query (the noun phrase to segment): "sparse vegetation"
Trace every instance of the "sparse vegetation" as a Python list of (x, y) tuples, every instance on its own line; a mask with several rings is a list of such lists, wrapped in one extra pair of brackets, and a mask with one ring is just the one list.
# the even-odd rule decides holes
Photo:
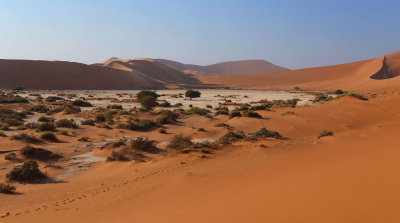
[(317, 138), (320, 138), (328, 136), (333, 136), (334, 134), (334, 132), (330, 130), (323, 130), (318, 134)]
[(58, 140), (55, 134), (51, 132), (45, 132), (41, 134), (40, 138), (45, 140), (52, 141), (58, 141)]
[(185, 92), (185, 97), (189, 97), (190, 99), (195, 98), (197, 98), (201, 96), (201, 92), (194, 90), (190, 90), (192, 89), (188, 90)]
[(175, 135), (171, 140), (168, 145), (168, 147), (178, 150), (181, 150), (186, 148), (190, 148), (193, 144), (190, 136), (184, 136), (181, 134), (177, 135)]
[(238, 141), (244, 139), (246, 137), (244, 133), (242, 132), (241, 131), (236, 133), (232, 131), (229, 131), (228, 133), (223, 136), (219, 139), (219, 142), (223, 144), (230, 144), (230, 143)]
[(29, 135), (25, 133), (21, 133), (17, 135), (13, 135), (11, 138), (14, 140), (18, 140), (23, 141), (27, 143), (38, 143), (41, 141), (33, 135)]
[(81, 100), (78, 99), (78, 100), (73, 101), (72, 104), (73, 106), (82, 107), (92, 107), (92, 104), (89, 102)]
[(62, 119), (60, 120), (59, 120), (55, 122), (56, 126), (56, 127), (71, 128), (78, 128), (78, 126), (73, 119)]
[(160, 129), (159, 127), (157, 131), (162, 134), (166, 134), (167, 133), (166, 129), (161, 127)]
[(138, 150), (146, 152), (154, 152), (158, 150), (153, 144), (155, 142), (144, 137), (139, 137), (135, 139), (130, 141), (132, 150), (133, 149)]
[(4, 158), (6, 160), (12, 161), (16, 160), (17, 157), (15, 153), (13, 152), (6, 154)]
[(206, 109), (197, 107), (195, 106), (191, 107), (187, 110), (187, 113), (192, 114), (205, 115), (209, 113), (210, 111)]
[(14, 167), (6, 176), (7, 179), (12, 182), (28, 183), (32, 183), (37, 182), (46, 178), (47, 177), (44, 173), (40, 171), (38, 163), (35, 161), (30, 161), (23, 163), (23, 165)]
[(242, 116), (240, 112), (241, 111), (234, 110), (230, 112), (229, 117), (230, 119), (236, 117), (241, 117)]
[(81, 121), (81, 125), (85, 125), (94, 126), (95, 125), (95, 121), (93, 120), (87, 119), (89, 120), (85, 120)]
[(250, 117), (257, 118), (261, 118), (263, 117), (256, 112), (249, 110), (246, 111), (244, 111), (243, 114), (244, 117)]
[(14, 193), (14, 192), (16, 189), (16, 187), (9, 184), (1, 183), (0, 184), (0, 193), (10, 194)]
[(19, 103), (28, 103), (28, 100), (27, 99), (20, 96), (10, 95), (0, 95), (0, 104), (4, 104)]
[(22, 155), (27, 158), (32, 159), (44, 161), (55, 160), (62, 158), (62, 156), (58, 154), (56, 154), (48, 150), (40, 148), (36, 148), (28, 145), (29, 146), (26, 146), (20, 150), (21, 154)]
[(179, 117), (179, 114), (176, 113), (168, 110), (166, 112), (165, 110), (159, 118), (157, 118), (156, 122), (161, 125), (166, 124), (171, 124), (176, 122), (178, 117)]
[(129, 159), (126, 155), (125, 153), (121, 152), (112, 151), (111, 156), (110, 154), (107, 158), (107, 161), (129, 161)]
[(39, 131), (54, 131), (56, 130), (56, 126), (52, 123), (45, 122), (45, 123), (38, 124), (40, 125), (37, 127)]
[(78, 141), (87, 142), (90, 140), (89, 137), (84, 137), (86, 136), (79, 138)]
[(280, 116), (290, 115), (294, 115), (295, 113), (294, 112), (289, 110), (290, 111), (286, 111), (280, 114)]

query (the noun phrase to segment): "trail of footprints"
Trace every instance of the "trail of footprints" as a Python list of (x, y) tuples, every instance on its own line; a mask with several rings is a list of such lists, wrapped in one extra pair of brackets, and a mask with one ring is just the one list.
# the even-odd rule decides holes
[[(75, 201), (83, 199), (89, 196), (95, 196), (107, 192), (111, 190), (115, 190), (122, 186), (127, 185), (138, 182), (152, 176), (181, 168), (194, 165), (197, 162), (191, 162), (189, 165), (188, 162), (180, 162), (180, 163), (167, 167), (163, 169), (152, 172), (144, 176), (139, 177), (119, 183), (98, 189), (97, 191), (90, 193), (90, 195), (83, 194), (83, 195), (76, 196), (55, 202), (50, 205), (43, 204), (42, 206), (33, 208), (34, 209), (29, 209), (24, 211), (20, 211), (15, 213), (7, 212), (4, 214), (0, 215), (0, 219), (8, 217), (13, 215), (17, 216), (30, 213), (48, 209), (51, 206), (57, 211), (66, 210), (71, 208), (63, 207)], [(104, 186), (104, 184), (101, 185)]]

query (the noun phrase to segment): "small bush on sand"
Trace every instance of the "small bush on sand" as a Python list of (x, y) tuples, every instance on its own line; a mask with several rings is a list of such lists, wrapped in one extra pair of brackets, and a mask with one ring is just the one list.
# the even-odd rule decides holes
[(241, 117), (242, 116), (240, 112), (235, 110), (230, 112), (229, 117), (230, 119), (236, 117)]
[(253, 139), (266, 138), (270, 137), (280, 139), (282, 139), (282, 137), (279, 133), (275, 131), (269, 130), (263, 127), (259, 130), (253, 133), (249, 134), (248, 139)]
[(228, 124), (224, 123), (219, 123), (214, 126), (219, 127), (230, 128), (230, 126)]
[(205, 115), (209, 113), (210, 111), (206, 109), (197, 107), (195, 106), (192, 107), (187, 110), (187, 113), (192, 114)]
[(78, 139), (78, 141), (87, 142), (90, 140), (89, 137), (82, 137)]
[(85, 125), (94, 126), (95, 124), (94, 120), (87, 119), (89, 120), (85, 120), (81, 121), (81, 125)]
[(23, 141), (27, 143), (38, 143), (41, 141), (33, 135), (29, 135), (25, 133), (21, 133), (17, 135), (13, 135), (11, 138), (14, 140), (18, 140)]
[(36, 105), (32, 107), (31, 106), (30, 111), (35, 112), (42, 113), (46, 113), (50, 111), (51, 110), (47, 107), (43, 105)]
[(113, 109), (109, 109), (107, 110), (103, 113), (105, 117), (110, 117), (115, 115), (118, 114), (119, 110)]
[(10, 194), (14, 193), (14, 192), (16, 189), (16, 187), (9, 184), (1, 183), (0, 184), (0, 193)]
[(70, 105), (62, 105), (52, 111), (54, 113), (64, 112), (66, 114), (75, 114), (81, 112), (81, 109), (78, 107)]
[(129, 161), (129, 159), (126, 155), (125, 153), (121, 152), (112, 151), (111, 156), (110, 154), (107, 158), (107, 161)]
[(118, 123), (117, 128), (124, 129), (128, 129), (134, 131), (145, 131), (150, 129), (157, 125), (154, 121), (145, 119), (138, 119), (140, 120), (136, 120), (133, 122), (131, 121), (125, 124), (123, 123)]
[(29, 162), (25, 162), (22, 166), (13, 167), (15, 168), (9, 172), (6, 176), (7, 179), (12, 182), (28, 183), (32, 183), (37, 182), (46, 178), (47, 177), (44, 173), (40, 171), (38, 163), (35, 161), (27, 161)]
[(197, 98), (201, 96), (201, 92), (194, 90), (190, 90), (192, 89), (188, 90), (185, 92), (185, 97), (189, 97), (190, 99), (195, 98)]
[(97, 114), (95, 118), (95, 121), (100, 123), (101, 122), (105, 122), (106, 120), (106, 118), (104, 114)]
[(281, 112), (280, 116), (290, 115), (294, 115), (295, 113), (292, 111), (286, 111), (282, 113)]
[(345, 92), (343, 90), (339, 89), (333, 92), (336, 94), (344, 94)]
[(203, 128), (198, 128), (197, 131), (207, 131)]
[(158, 105), (157, 100), (157, 98), (152, 96), (143, 96), (139, 98), (138, 99), (138, 100), (142, 107), (148, 110), (150, 110), (154, 108), (154, 107)]
[(155, 142), (144, 137), (139, 137), (135, 139), (130, 141), (131, 145), (131, 149), (132, 147), (133, 149), (147, 152), (153, 152), (157, 150), (157, 148), (152, 144)]
[(190, 148), (193, 144), (193, 143), (190, 136), (184, 136), (181, 134), (177, 135), (175, 135), (171, 140), (168, 145), (168, 147), (178, 150), (181, 150), (186, 148)]
[(161, 125), (166, 124), (171, 124), (176, 122), (178, 117), (179, 117), (179, 114), (176, 113), (168, 110), (169, 111), (164, 111), (162, 115), (158, 118), (156, 120), (157, 123)]
[(58, 141), (58, 140), (55, 134), (51, 132), (45, 132), (41, 134), (40, 138), (45, 140), (52, 141)]
[(111, 109), (115, 109), (119, 110), (123, 109), (123, 106), (122, 105), (118, 105), (114, 104), (112, 105), (108, 105), (107, 108)]
[(63, 130), (59, 131), (59, 134), (62, 135), (69, 136), (69, 133), (67, 131)]
[(28, 103), (28, 100), (27, 99), (20, 96), (10, 95), (0, 95), (0, 104), (5, 103), (5, 104), (16, 103)]
[(38, 126), (38, 130), (41, 131), (54, 131), (56, 130), (56, 126), (54, 124), (45, 122), (46, 123), (42, 123)]
[(249, 110), (246, 111), (244, 111), (243, 114), (244, 117), (250, 117), (257, 118), (261, 118), (263, 117), (256, 112)]
[(230, 143), (238, 141), (244, 139), (246, 137), (244, 133), (242, 132), (238, 132), (236, 133), (232, 131), (229, 131), (228, 133), (223, 136), (219, 139), (219, 142), (223, 144), (230, 144)]
[(4, 159), (7, 160), (13, 161), (16, 160), (17, 157), (15, 153), (13, 152), (10, 153), (6, 155), (5, 155)]
[(137, 95), (136, 94), (138, 101), (142, 98), (145, 97), (150, 96), (156, 99), (160, 96), (155, 92), (154, 91), (142, 90), (144, 91), (140, 91)]
[(74, 106), (81, 107), (92, 107), (92, 104), (89, 102), (81, 100), (76, 100), (72, 102), (73, 107)]
[(117, 114), (120, 115), (127, 115), (131, 114), (129, 111), (125, 110), (119, 110)]
[(62, 119), (57, 121), (56, 122), (56, 127), (71, 128), (78, 128), (78, 126), (73, 119)]
[(157, 131), (162, 134), (166, 134), (167, 133), (166, 129), (161, 127), (160, 129), (159, 127)]
[(329, 136), (333, 136), (334, 134), (334, 132), (330, 130), (322, 130), (318, 135), (317, 137), (319, 138)]
[(21, 155), (22, 155), (27, 158), (32, 159), (44, 161), (53, 160), (57, 160), (61, 158), (62, 158), (62, 156), (58, 154), (56, 154), (48, 150), (40, 148), (36, 148), (28, 145), (29, 146), (26, 146), (20, 150)]

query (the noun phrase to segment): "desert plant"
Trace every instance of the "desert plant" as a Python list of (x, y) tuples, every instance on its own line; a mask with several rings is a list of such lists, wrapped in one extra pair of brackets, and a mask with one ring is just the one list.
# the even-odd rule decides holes
[(104, 114), (97, 114), (95, 117), (95, 121), (98, 122), (105, 122), (106, 120), (106, 118)]
[(36, 105), (32, 107), (31, 106), (30, 111), (35, 112), (42, 113), (46, 113), (51, 110), (47, 107), (43, 105)]
[(16, 187), (9, 184), (1, 183), (0, 184), (0, 193), (10, 194), (14, 193), (14, 192), (16, 189)]
[(73, 106), (82, 107), (92, 107), (92, 104), (89, 102), (81, 100), (78, 99), (78, 100), (73, 101), (72, 104)]
[(10, 172), (6, 174), (6, 178), (10, 181), (12, 182), (31, 183), (39, 181), (44, 179), (47, 177), (44, 173), (40, 171), (38, 163), (35, 161), (27, 161), (21, 166), (17, 166), (13, 168)]
[(72, 128), (78, 128), (78, 126), (73, 119), (62, 119), (60, 120), (59, 120), (55, 122), (56, 126), (57, 127)]
[(10, 160), (11, 161), (16, 160), (17, 157), (15, 153), (13, 152), (10, 153), (6, 155), (5, 155), (4, 159), (6, 160)]
[(138, 102), (141, 98), (145, 97), (150, 96), (156, 99), (160, 96), (155, 92), (153, 91), (143, 90), (139, 92), (136, 96), (138, 100)]
[(176, 113), (168, 110), (166, 111), (164, 111), (160, 117), (156, 119), (156, 122), (161, 125), (166, 124), (170, 124), (176, 122), (178, 117), (179, 117), (179, 114)]
[(115, 109), (119, 110), (123, 109), (122, 105), (118, 105), (114, 104), (112, 105), (108, 105), (107, 108), (111, 109)]
[(120, 152), (112, 151), (111, 156), (110, 154), (107, 158), (107, 161), (129, 161), (129, 159), (124, 153)]
[(0, 131), (0, 137), (7, 137), (7, 135), (2, 131)]
[(38, 143), (41, 141), (33, 135), (29, 135), (25, 133), (21, 133), (17, 135), (13, 135), (11, 138), (14, 140), (18, 140), (23, 141), (27, 143)]
[(21, 155), (22, 155), (27, 158), (31, 159), (42, 160), (40, 161), (57, 160), (63, 157), (62, 156), (58, 154), (56, 154), (48, 150), (40, 148), (36, 148), (28, 145), (29, 146), (26, 146), (20, 150)]
[(94, 120), (87, 119), (89, 120), (85, 120), (81, 121), (81, 125), (85, 125), (94, 126), (95, 124)]
[(54, 131), (56, 130), (56, 126), (55, 125), (51, 123), (45, 122), (46, 123), (42, 123), (37, 127), (39, 131)]
[(49, 118), (45, 116), (41, 116), (38, 120), (38, 122), (48, 122), (51, 120)]
[(0, 130), (4, 131), (8, 131), (9, 129), (9, 125), (8, 124), (4, 124), (0, 126)]
[(262, 118), (263, 117), (256, 112), (249, 110), (247, 110), (243, 112), (243, 116), (246, 117)]
[(189, 97), (190, 99), (199, 97), (201, 96), (201, 92), (194, 90), (190, 90), (192, 89), (188, 90), (185, 92), (185, 97)]
[(152, 96), (143, 96), (139, 98), (138, 99), (138, 100), (142, 107), (146, 109), (150, 110), (156, 106), (158, 105), (156, 104), (158, 104), (156, 100), (157, 100), (157, 98)]
[(161, 127), (160, 129), (159, 127), (157, 131), (160, 133), (165, 134), (167, 133), (166, 129)]
[(3, 104), (20, 103), (28, 103), (28, 100), (27, 99), (20, 96), (10, 95), (0, 95), (0, 104), (5, 103)]
[(171, 140), (168, 145), (168, 147), (178, 150), (181, 150), (186, 148), (190, 148), (193, 144), (190, 136), (184, 136), (181, 134), (177, 135), (174, 135), (174, 136)]
[(58, 140), (55, 134), (51, 132), (45, 132), (41, 134), (40, 138), (45, 140), (52, 141), (58, 141)]
[(230, 112), (229, 117), (230, 119), (236, 117), (241, 117), (242, 116), (240, 112), (235, 110), (234, 110)]
[(281, 112), (280, 116), (290, 115), (294, 115), (295, 113), (292, 111), (286, 111), (282, 113)]
[(230, 144), (230, 143), (238, 141), (244, 139), (246, 137), (244, 133), (242, 132), (234, 133), (236, 132), (230, 131), (228, 133), (223, 136), (219, 139), (219, 142), (223, 144)]
[(269, 130), (264, 127), (259, 130), (253, 133), (249, 134), (248, 139), (269, 138), (267, 137), (270, 137), (280, 139), (282, 139), (282, 137), (278, 132)]
[(322, 130), (318, 135), (317, 137), (319, 138), (329, 136), (333, 136), (334, 134), (334, 132), (330, 130)]
[(82, 137), (78, 139), (78, 141), (87, 142), (90, 140), (89, 137)]
[(135, 139), (130, 141), (131, 145), (131, 149), (132, 147), (133, 149), (147, 152), (154, 152), (158, 149), (152, 144), (155, 142), (144, 137), (139, 137)]
[(210, 111), (206, 109), (197, 107), (195, 106), (191, 107), (187, 110), (187, 113), (192, 114), (205, 115), (209, 113)]

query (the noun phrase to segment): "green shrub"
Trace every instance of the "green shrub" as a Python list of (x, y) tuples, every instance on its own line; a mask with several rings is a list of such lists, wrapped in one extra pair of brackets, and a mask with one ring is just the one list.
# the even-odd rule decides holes
[(131, 114), (129, 111), (125, 110), (120, 110), (119, 112), (118, 110), (118, 115), (127, 115)]
[(224, 123), (219, 123), (214, 126), (219, 127), (230, 128), (230, 126), (228, 124)]
[(56, 126), (52, 123), (50, 123), (44, 122), (46, 123), (42, 123), (38, 126), (38, 130), (41, 131), (54, 131), (56, 130)]
[(203, 128), (198, 128), (197, 131), (207, 131)]
[(105, 117), (110, 117), (116, 114), (118, 114), (119, 110), (114, 109), (110, 109), (108, 110), (107, 110), (103, 113)]
[(106, 120), (106, 119), (105, 115), (101, 114), (97, 114), (95, 118), (95, 121), (98, 122), (105, 122)]
[(9, 160), (12, 161), (16, 160), (17, 157), (15, 153), (13, 152), (10, 153), (6, 155), (5, 156), (5, 160)]
[(26, 146), (20, 150), (21, 155), (22, 155), (27, 158), (32, 159), (44, 161), (53, 160), (57, 160), (61, 158), (62, 158), (62, 156), (58, 154), (56, 154), (48, 150), (40, 148), (36, 148), (28, 145), (29, 146)]
[(30, 111), (35, 112), (42, 113), (46, 113), (50, 111), (51, 110), (47, 107), (43, 105), (36, 105), (32, 107), (31, 106)]
[(9, 125), (8, 124), (4, 124), (0, 126), (0, 130), (4, 131), (8, 131), (9, 129)]
[(58, 134), (62, 135), (69, 136), (69, 133), (66, 131), (62, 130), (58, 132), (60, 133)]
[(190, 136), (186, 136), (186, 137), (181, 134), (177, 135), (175, 135), (171, 140), (168, 145), (168, 147), (178, 150), (181, 150), (186, 148), (190, 148), (193, 144)]
[(257, 118), (261, 118), (263, 117), (256, 112), (249, 110), (246, 111), (244, 111), (243, 114), (244, 117), (252, 117)]
[(229, 111), (221, 110), (219, 110), (215, 112), (215, 116), (222, 115), (229, 115)]
[(88, 119), (89, 120), (85, 120), (81, 121), (81, 125), (85, 125), (94, 126), (95, 124), (96, 123), (92, 120)]
[(0, 131), (0, 137), (7, 137), (7, 135), (2, 131)]
[(164, 107), (171, 107), (171, 104), (167, 101), (165, 101), (161, 103), (160, 102), (159, 106)]
[(242, 116), (240, 112), (235, 110), (234, 110), (230, 112), (229, 117), (230, 119), (236, 117), (241, 117)]
[(107, 158), (107, 161), (129, 161), (129, 159), (124, 153), (120, 152), (118, 152), (112, 151), (111, 156), (110, 154)]
[(189, 97), (190, 99), (199, 97), (201, 96), (201, 92), (194, 90), (190, 90), (192, 89), (188, 90), (185, 92), (185, 97)]
[(50, 120), (48, 117), (42, 116), (38, 119), (38, 122), (49, 122)]
[(10, 95), (0, 95), (0, 104), (5, 103), (3, 104), (18, 103), (28, 103), (28, 100), (27, 99), (20, 96)]
[(2, 183), (0, 183), (0, 193), (10, 194), (14, 193), (14, 192), (16, 189), (16, 187), (8, 184)]
[(281, 112), (280, 116), (290, 115), (294, 115), (295, 113), (292, 111), (286, 111), (282, 113)]
[(195, 106), (192, 107), (187, 110), (187, 113), (193, 114), (204, 115), (208, 114), (210, 111), (206, 109), (197, 107)]
[(131, 145), (131, 149), (132, 147), (133, 149), (147, 152), (153, 152), (157, 150), (157, 148), (152, 144), (155, 142), (144, 137), (139, 137), (135, 139), (130, 141)]
[(41, 141), (38, 139), (33, 135), (29, 135), (25, 133), (21, 133), (17, 135), (13, 135), (11, 138), (14, 140), (18, 140), (23, 141), (27, 143), (38, 143)]
[(223, 136), (219, 139), (219, 142), (223, 144), (230, 144), (230, 143), (238, 141), (244, 139), (246, 137), (244, 133), (242, 132), (234, 133), (236, 132), (230, 131), (228, 133)]
[(123, 109), (122, 105), (118, 105), (114, 104), (112, 105), (108, 105), (107, 108), (111, 109), (115, 109), (119, 110)]
[(78, 139), (78, 141), (87, 142), (90, 140), (89, 137), (82, 137)]
[(171, 111), (167, 110), (168, 111), (164, 111), (162, 115), (158, 118), (156, 120), (157, 123), (161, 125), (166, 124), (171, 124), (176, 122), (178, 117), (179, 117), (179, 114), (175, 113)]
[(139, 98), (138, 97), (138, 102), (140, 103), (142, 107), (148, 110), (150, 110), (159, 104), (157, 102), (156, 100), (158, 99), (156, 97), (150, 96), (143, 96)]
[(36, 161), (27, 161), (29, 162), (25, 162), (22, 166), (17, 166), (12, 169), (6, 176), (7, 179), (12, 182), (29, 183), (31, 183), (39, 181), (45, 179), (47, 176), (43, 173), (40, 171), (39, 166)]
[(317, 137), (319, 138), (329, 136), (333, 136), (334, 134), (334, 132), (330, 130), (322, 130), (318, 135)]
[(157, 130), (159, 133), (166, 134), (167, 132), (165, 128), (158, 128), (158, 130)]
[(59, 120), (55, 122), (56, 126), (56, 127), (71, 128), (78, 128), (78, 126), (73, 119), (62, 119), (60, 120)]
[(89, 102), (81, 100), (76, 100), (72, 102), (73, 107), (74, 106), (81, 107), (92, 107), (92, 104)]
[(117, 128), (124, 129), (128, 129), (134, 131), (143, 131), (148, 130), (153, 127), (157, 125), (154, 121), (145, 119), (140, 119), (133, 122), (129, 122), (125, 124), (121, 123), (118, 123)]
[(251, 139), (266, 138), (270, 137), (274, 138), (281, 139), (282, 137), (278, 132), (269, 130), (264, 127), (259, 130), (253, 133), (249, 134), (250, 135), (249, 138)]
[(55, 134), (51, 132), (45, 132), (41, 134), (40, 138), (45, 140), (52, 141), (58, 141), (58, 140)]
[(336, 94), (344, 94), (345, 92), (340, 89), (337, 90), (333, 92)]
[(160, 96), (155, 92), (153, 91), (143, 90), (141, 91), (136, 95), (138, 100), (138, 102), (141, 98), (145, 97), (150, 96), (156, 99)]
[(48, 96), (46, 99), (47, 102), (54, 102), (58, 100), (65, 100), (61, 97), (55, 96)]

